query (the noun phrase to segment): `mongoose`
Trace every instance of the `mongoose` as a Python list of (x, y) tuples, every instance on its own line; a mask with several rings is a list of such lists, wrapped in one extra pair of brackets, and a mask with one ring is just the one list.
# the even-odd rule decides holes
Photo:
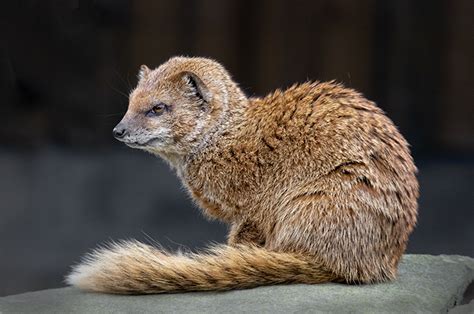
[(67, 282), (82, 289), (108, 293), (135, 294), (240, 289), (272, 284), (341, 282), (362, 284), (388, 281), (396, 278), (398, 264), (417, 219), (418, 185), (415, 166), (406, 141), (383, 111), (359, 93), (336, 82), (309, 82), (294, 85), (284, 91), (277, 90), (263, 98), (247, 98), (219, 62), (204, 58), (174, 57), (154, 70), (142, 65), (137, 86), (132, 92), (127, 113), (113, 131), (116, 138), (131, 147), (147, 151), (162, 157), (174, 169), (193, 199), (207, 216), (227, 222), (230, 226), (227, 244), (214, 246), (204, 252), (173, 254), (158, 248), (134, 241), (119, 242), (93, 251), (66, 277)]

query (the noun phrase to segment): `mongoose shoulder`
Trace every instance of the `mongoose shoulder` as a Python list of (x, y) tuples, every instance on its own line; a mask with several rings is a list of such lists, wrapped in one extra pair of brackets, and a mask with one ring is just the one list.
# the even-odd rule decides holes
[(116, 293), (154, 293), (196, 290), (224, 290), (290, 282), (313, 283), (333, 281), (373, 283), (396, 278), (397, 266), (417, 219), (418, 185), (415, 166), (406, 141), (383, 111), (359, 93), (334, 82), (309, 82), (274, 92), (263, 98), (247, 98), (220, 64), (210, 59), (174, 57), (153, 71), (142, 65), (137, 88), (131, 93), (128, 111), (114, 130), (115, 137), (128, 145), (160, 156), (172, 166), (193, 198), (208, 216), (225, 221), (231, 225), (227, 246), (217, 246), (207, 253), (178, 256), (135, 242), (127, 242), (94, 252), (68, 276), (69, 282), (85, 289)]

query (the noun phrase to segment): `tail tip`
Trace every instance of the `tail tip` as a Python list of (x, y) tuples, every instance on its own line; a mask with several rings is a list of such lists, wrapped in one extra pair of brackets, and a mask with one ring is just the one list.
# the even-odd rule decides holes
[(90, 280), (92, 273), (91, 271), (88, 271), (86, 267), (83, 267), (86, 265), (79, 265), (74, 267), (73, 267), (72, 271), (68, 274), (65, 276), (64, 281), (67, 285), (83, 289), (87, 289), (90, 285)]

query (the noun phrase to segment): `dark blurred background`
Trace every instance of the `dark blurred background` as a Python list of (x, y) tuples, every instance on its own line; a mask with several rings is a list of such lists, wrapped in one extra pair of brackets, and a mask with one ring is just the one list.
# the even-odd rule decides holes
[(140, 63), (155, 67), (175, 55), (212, 57), (224, 64), (248, 95), (257, 96), (299, 81), (335, 79), (362, 92), (386, 111), (410, 142), (420, 173), (421, 190), (419, 226), (412, 236), (408, 251), (414, 253), (474, 255), (474, 114), (473, 105), (474, 13), (472, 0), (419, 1), (333, 0), (312, 1), (282, 0), (212, 0), (142, 1), (120, 0), (74, 1), (37, 1), (4, 1), (0, 6), (1, 25), (0, 56), (0, 295), (61, 286), (63, 276), (85, 251), (99, 243), (114, 239), (135, 238), (145, 241), (157, 241), (172, 249), (182, 246), (194, 248), (225, 240), (226, 226), (205, 220), (165, 164), (153, 156), (127, 148), (112, 139), (111, 130), (126, 110), (128, 93), (136, 83), (136, 74)]

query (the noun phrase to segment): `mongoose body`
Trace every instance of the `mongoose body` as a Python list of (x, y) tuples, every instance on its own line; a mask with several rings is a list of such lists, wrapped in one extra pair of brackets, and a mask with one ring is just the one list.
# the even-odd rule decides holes
[(333, 82), (322, 83), (318, 82), (295, 85), (284, 91), (278, 90), (263, 98), (247, 98), (221, 65), (210, 59), (176, 57), (154, 70), (142, 66), (138, 87), (131, 93), (129, 108), (124, 118), (114, 130), (115, 136), (129, 146), (145, 150), (160, 156), (173, 167), (192, 197), (207, 216), (227, 222), (231, 226), (227, 245), (215, 247), (205, 254), (174, 255), (137, 242), (124, 242), (93, 252), (68, 276), (68, 282), (85, 289), (115, 293), (155, 293), (200, 290), (224, 290), (280, 283), (318, 283), (331, 281), (369, 283), (393, 280), (396, 276), (398, 263), (417, 220), (418, 186), (415, 167), (407, 143), (381, 109), (358, 93)]

